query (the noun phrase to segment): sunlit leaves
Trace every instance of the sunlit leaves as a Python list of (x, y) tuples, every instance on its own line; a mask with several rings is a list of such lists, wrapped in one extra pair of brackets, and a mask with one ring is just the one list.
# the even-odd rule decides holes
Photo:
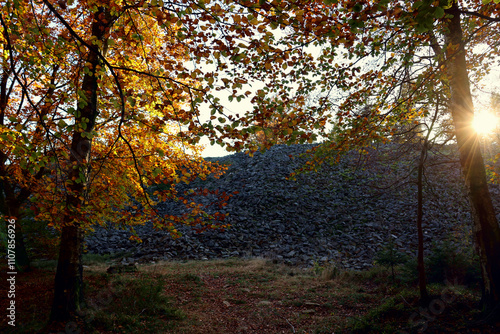
[[(191, 182), (199, 175), (220, 174), (221, 169), (199, 159), (198, 149), (186, 142), (199, 136), (194, 121), (199, 112), (190, 108), (202, 102), (201, 90), (197, 88), (202, 73), (185, 69), (184, 64), (189, 54), (188, 47), (181, 39), (187, 33), (179, 34), (185, 23), (177, 16), (147, 5), (140, 8), (130, 7), (125, 16), (119, 3), (110, 4), (108, 18), (99, 18), (105, 25), (112, 22), (109, 18), (119, 17), (109, 35), (98, 39), (91, 28), (93, 20), (92, 15), (101, 9), (80, 1), (75, 7), (62, 8), (59, 13), (71, 26), (71, 32), (45, 8), (33, 6), (2, 14), (16, 16), (24, 22), (20, 31), (17, 25), (12, 25), (9, 32), (18, 42), (12, 50), (4, 50), (4, 64), (15, 66), (29, 81), (16, 82), (5, 112), (10, 123), (1, 128), (2, 153), (8, 154), (8, 181), (28, 189), (32, 193), (35, 213), (38, 219), (49, 221), (53, 227), (62, 228), (66, 214), (73, 215), (83, 228), (113, 220), (117, 224), (139, 224), (152, 219), (156, 225), (170, 228), (172, 223), (182, 223), (185, 217), (170, 217), (168, 222), (155, 212), (154, 205), (158, 201), (177, 197), (174, 186), (177, 182)], [(204, 213), (203, 207), (193, 206), (191, 223), (204, 223), (197, 217)], [(159, 184), (168, 185), (168, 189), (157, 192), (153, 198), (146, 189)], [(85, 87), (84, 82), (97, 77), (95, 92)], [(142, 204), (132, 212), (126, 208), (133, 198)], [(93, 60), (93, 47), (97, 48), (105, 60)], [(89, 107), (96, 107), (98, 114), (88, 115), (83, 112)], [(82, 138), (78, 146), (72, 148), (71, 140), (77, 136)], [(204, 214), (205, 220), (214, 224), (217, 216)], [(42, 22), (52, 22), (39, 26), (33, 24), (32, 15)], [(49, 167), (37, 179), (34, 175), (45, 166)], [(26, 86), (24, 100), (20, 99), (21, 85)], [(180, 133), (177, 124), (189, 126)], [(167, 22), (167, 28), (157, 25), (162, 20)], [(80, 154), (91, 147), (90, 156)], [(192, 10), (185, 10), (181, 15), (189, 15)], [(177, 172), (181, 168), (184, 172), (180, 178)], [(33, 39), (36, 43), (19, 43)], [(73, 197), (72, 205), (64, 201)], [(9, 51), (14, 60), (9, 64)], [(26, 96), (33, 102), (27, 104)]]
[[(201, 136), (208, 136), (212, 143), (228, 145), (231, 150), (259, 149), (252, 139), (263, 135), (267, 146), (276, 143), (312, 142), (319, 136), (328, 136), (327, 125), (339, 131), (336, 139), (339, 143), (351, 140), (359, 144), (373, 140), (381, 140), (400, 120), (411, 122), (417, 115), (406, 111), (413, 101), (397, 98), (396, 80), (405, 80), (402, 68), (412, 62), (415, 49), (430, 42), (416, 34), (434, 28), (437, 20), (445, 18), (445, 1), (419, 1), (415, 3), (380, 1), (243, 1), (180, 1), (175, 2), (147, 1), (138, 6), (125, 6), (118, 1), (106, 7), (110, 20), (109, 34), (98, 38), (90, 28), (95, 21), (91, 15), (100, 10), (95, 4), (82, 1), (59, 11), (74, 30), (70, 32), (41, 7), (36, 14), (53, 21), (39, 29), (26, 17), (26, 31), (15, 32), (19, 40), (37, 37), (35, 52), (29, 42), (15, 51), (17, 55), (24, 54), (23, 64), (31, 78), (30, 96), (44, 96), (51, 85), (49, 67), (60, 63), (55, 80), (62, 88), (52, 93), (45, 124), (34, 121), (35, 109), (32, 105), (24, 111), (34, 117), (29, 126), (42, 128), (37, 145), (52, 153), (61, 167), (50, 177), (63, 180), (74, 152), (68, 149), (75, 134), (92, 142), (91, 155), (83, 168), (90, 167), (86, 178), (79, 174), (67, 182), (90, 183), (81, 205), (80, 214), (90, 217), (94, 211), (101, 211), (100, 223), (109, 215), (123, 222), (130, 218), (135, 224), (155, 216), (150, 202), (178, 196), (170, 187), (179, 182), (192, 182), (197, 175), (206, 175), (219, 170), (213, 166), (209, 168), (195, 155), (182, 154), (183, 150), (198, 151), (194, 145)], [(120, 219), (101, 202), (87, 200), (106, 191), (104, 185), (111, 190), (112, 206), (130, 202), (126, 194), (143, 199), (138, 212), (148, 213), (143, 217), (128, 213), (121, 205), (126, 218)], [(407, 82), (405, 90), (432, 84), (429, 72), (421, 71), (414, 82)], [(96, 100), (91, 99), (92, 90), (82, 88), (84, 80), (97, 77)], [(151, 197), (144, 189), (159, 182), (170, 188)], [(185, 220), (193, 224), (203, 215), (202, 209), (185, 199), (195, 216)], [(10, 129), (31, 135), (18, 116)], [(81, 114), (82, 110), (96, 105), (98, 110), (96, 118)], [(91, 59), (93, 46), (101, 52), (99, 60)], [(62, 201), (47, 196), (61, 208), (65, 205)], [(66, 194), (62, 191), (56, 195), (63, 199)]]

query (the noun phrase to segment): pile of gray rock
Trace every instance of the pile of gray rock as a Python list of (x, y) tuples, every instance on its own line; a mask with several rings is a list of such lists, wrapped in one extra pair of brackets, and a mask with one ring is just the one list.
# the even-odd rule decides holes
[[(313, 147), (309, 145), (279, 146), (272, 148), (264, 153), (256, 153), (253, 157), (240, 153), (209, 159), (231, 166), (221, 178), (179, 185), (180, 191), (201, 187), (228, 193), (236, 192), (219, 212), (228, 214), (226, 221), (231, 226), (223, 231), (209, 230), (199, 233), (186, 226), (178, 226), (183, 236), (174, 240), (167, 231), (154, 230), (150, 225), (135, 227), (143, 243), (128, 241), (129, 231), (99, 228), (86, 239), (88, 252), (101, 254), (124, 253), (129, 261), (152, 261), (174, 259), (206, 259), (236, 257), (262, 257), (293, 265), (323, 264), (332, 261), (345, 268), (364, 269), (372, 266), (374, 255), (390, 242), (400, 251), (412, 255), (416, 253), (416, 168), (420, 151), (414, 147), (406, 147), (404, 152), (396, 146), (385, 146), (376, 150), (369, 150), (363, 154), (352, 152), (346, 155), (336, 164), (326, 164), (317, 172), (298, 175), (295, 182), (286, 178), (308, 159), (303, 154)], [(425, 243), (428, 250), (443, 240), (451, 238), (455, 242), (470, 242), (470, 213), (458, 163), (452, 154), (430, 154), (427, 162), (425, 190), (424, 215)], [(176, 202), (165, 202), (158, 205), (159, 211), (165, 215), (181, 214), (184, 208)], [(496, 207), (500, 207), (500, 190), (498, 186), (490, 185)], [(207, 204), (215, 200), (215, 195), (203, 196), (193, 195), (193, 200)]]

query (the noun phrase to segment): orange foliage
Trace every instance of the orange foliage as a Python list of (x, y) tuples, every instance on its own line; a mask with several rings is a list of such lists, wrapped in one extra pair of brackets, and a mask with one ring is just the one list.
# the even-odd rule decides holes
[[(193, 94), (189, 87), (198, 85), (195, 79), (179, 75), (187, 58), (187, 47), (174, 36), (181, 30), (178, 26), (161, 27), (152, 11), (142, 7), (125, 9), (125, 5), (113, 3), (99, 19), (112, 20), (110, 33), (101, 40), (95, 39), (92, 23), (95, 1), (77, 3), (57, 10), (59, 18), (43, 4), (25, 6), (11, 4), (13, 16), (2, 12), (2, 45), (9, 58), (2, 58), (2, 77), (12, 89), (3, 91), (6, 96), (1, 115), (0, 136), (2, 182), (13, 189), (25, 189), (30, 195), (31, 207), (36, 213), (36, 218), (47, 222), (58, 229), (76, 220), (83, 229), (92, 229), (91, 225), (111, 222), (119, 226), (141, 224), (151, 220), (158, 228), (167, 228), (175, 235), (175, 223), (207, 224), (224, 218), (219, 215), (208, 215), (202, 220), (203, 209), (201, 205), (191, 205), (189, 216), (165, 218), (157, 214), (154, 206), (158, 201), (178, 198), (175, 184), (213, 175), (217, 177), (223, 172), (223, 168), (204, 161), (199, 154), (199, 149), (188, 142), (197, 139), (197, 129), (186, 128), (198, 111), (189, 108)], [(92, 95), (82, 89), (86, 78), (97, 76), (95, 119), (82, 118), (80, 114)], [(89, 60), (95, 46), (102, 58), (94, 69)], [(90, 155), (82, 160), (78, 158), (79, 150), (90, 146)], [(76, 133), (82, 138), (81, 147), (71, 148)], [(166, 184), (165, 190), (153, 192), (147, 189), (159, 184)], [(77, 207), (72, 207), (67, 201), (69, 195), (78, 199)], [(76, 193), (74, 184), (83, 184), (83, 191)], [(73, 215), (73, 221), (64, 221), (68, 214)], [(73, 168), (78, 168), (80, 173), (72, 174)]]

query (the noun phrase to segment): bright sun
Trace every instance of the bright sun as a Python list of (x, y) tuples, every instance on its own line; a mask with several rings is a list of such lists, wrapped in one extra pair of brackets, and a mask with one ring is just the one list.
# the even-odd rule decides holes
[(493, 113), (489, 112), (479, 112), (474, 115), (473, 127), (478, 134), (485, 134), (492, 133), (496, 128), (499, 121), (498, 118)]

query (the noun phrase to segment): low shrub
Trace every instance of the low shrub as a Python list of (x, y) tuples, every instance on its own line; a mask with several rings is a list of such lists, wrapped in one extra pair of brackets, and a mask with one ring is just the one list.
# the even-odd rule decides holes
[[(468, 247), (459, 247), (451, 241), (447, 240), (440, 244), (435, 244), (430, 254), (425, 260), (426, 273), (427, 283), (442, 283), (449, 282), (461, 285), (466, 285), (470, 287), (478, 285), (481, 281), (481, 276), (479, 264), (477, 256), (472, 248)], [(408, 282), (416, 282), (418, 275), (416, 258), (411, 258), (403, 265), (401, 276), (402, 280)]]
[(384, 246), (382, 250), (377, 253), (374, 259), (376, 264), (386, 267), (391, 268), (392, 278), (394, 283), (395, 277), (395, 267), (401, 264), (406, 263), (409, 259), (408, 255), (404, 253), (399, 251), (396, 249), (394, 241), (392, 239)]

